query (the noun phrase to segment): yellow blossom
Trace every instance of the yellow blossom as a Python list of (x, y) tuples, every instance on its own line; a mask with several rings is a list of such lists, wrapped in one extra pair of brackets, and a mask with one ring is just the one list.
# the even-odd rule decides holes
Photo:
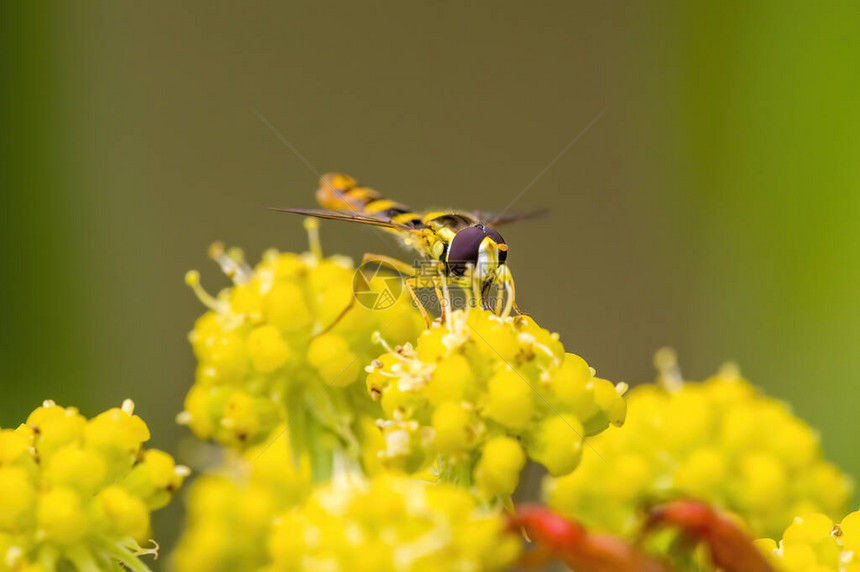
[[(415, 339), (424, 323), (405, 295), (389, 309), (373, 310), (356, 303), (352, 290), (355, 271), (349, 259), (337, 256), (322, 258), (313, 227), (311, 253), (300, 254), (267, 251), (258, 265), (251, 269), (238, 249), (226, 250), (216, 243), (209, 253), (234, 283), (213, 297), (202, 290), (198, 273), (190, 271), (185, 279), (208, 309), (196, 322), (189, 338), (198, 363), (194, 383), (186, 397), (179, 421), (189, 426), (196, 436), (240, 449), (263, 442), (275, 426), (289, 419), (291, 428), (310, 428), (304, 439), (296, 439), (296, 448), (300, 453), (306, 441), (310, 449), (318, 445), (309, 442), (311, 435), (328, 434), (324, 439), (334, 448), (348, 449), (351, 456), (359, 457), (357, 420), (366, 414), (376, 419), (379, 407), (365, 397), (357, 378), (376, 354), (370, 335), (375, 330), (387, 331), (403, 342)], [(372, 281), (371, 287), (378, 287), (381, 281)]]
[(267, 563), (266, 541), (271, 533), (275, 515), (286, 509), (297, 505), (305, 499), (310, 487), (310, 473), (306, 462), (302, 462), (299, 469), (295, 467), (285, 428), (280, 426), (276, 433), (282, 436), (269, 444), (251, 447), (239, 455), (232, 455), (219, 467), (196, 480), (190, 487), (187, 502), (187, 521), (181, 538), (171, 558), (173, 566), (178, 572), (255, 570)]
[(113, 408), (88, 420), (74, 408), (62, 408), (49, 400), (31, 413), (26, 423), (14, 430), (0, 430), (0, 547), (5, 555), (0, 570), (32, 571), (62, 569), (90, 570), (115, 568), (120, 562), (137, 572), (148, 570), (139, 555), (153, 551), (142, 549), (139, 544), (150, 536), (150, 511), (167, 503), (188, 472), (187, 468), (175, 465), (171, 456), (156, 450), (143, 450), (142, 443), (150, 438), (147, 426), (133, 411), (134, 404), (127, 399), (120, 408)]
[(682, 497), (699, 499), (739, 515), (756, 535), (775, 535), (799, 512), (821, 511), (833, 517), (843, 512), (852, 487), (848, 478), (822, 458), (816, 433), (782, 402), (762, 395), (730, 366), (703, 383), (681, 382), (672, 353), (657, 354), (663, 369), (659, 383), (634, 388), (628, 396), (630, 415), (623, 429), (592, 439), (593, 451), (585, 448), (581, 465), (575, 473), (546, 481), (545, 494), (550, 505), (595, 529), (629, 535), (636, 529), (643, 506), (661, 500)]
[(368, 480), (358, 477), (340, 479), (316, 488), (305, 504), (280, 514), (268, 542), (272, 563), (267, 572), (330, 569), (374, 572), (388, 570), (407, 572), (433, 572), (441, 570), (502, 570), (513, 564), (519, 552), (520, 535), (506, 531), (504, 519), (499, 512), (479, 507), (466, 490), (450, 485), (440, 484), (432, 485), (408, 478), (384, 474)]
[(757, 546), (769, 558), (776, 569), (785, 572), (860, 572), (860, 554), (857, 549), (860, 545), (860, 511), (855, 511), (844, 517), (840, 523), (834, 524), (830, 517), (820, 513), (808, 513), (795, 517), (783, 533), (780, 542), (766, 537), (756, 541)]
[(489, 439), (484, 446), (483, 453), (476, 467), (475, 476), (478, 487), (491, 495), (504, 497), (512, 494), (517, 485), (520, 473), (525, 465), (526, 458), (521, 446), (517, 440), (506, 436), (499, 436)]
[(501, 318), (485, 310), (458, 311), (450, 313), (445, 323), (438, 322), (420, 336), (416, 344), (402, 344), (392, 348), (378, 335), (388, 351), (368, 366), (367, 389), (371, 396), (380, 401), (385, 419), (378, 424), (384, 439), (375, 443), (376, 453), (386, 467), (413, 473), (425, 470), (432, 465), (442, 479), (468, 487), (475, 483), (487, 497), (506, 496), (513, 492), (526, 457), (542, 463), (552, 474), (561, 475), (573, 471), (579, 462), (585, 437), (602, 432), (610, 425), (622, 425), (625, 417), (624, 384), (614, 385), (595, 376), (593, 370), (577, 355), (566, 353), (557, 335), (542, 329), (528, 316)]

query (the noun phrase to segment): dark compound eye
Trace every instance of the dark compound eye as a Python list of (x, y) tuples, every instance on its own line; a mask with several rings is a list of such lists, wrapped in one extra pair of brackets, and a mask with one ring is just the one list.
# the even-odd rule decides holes
[[(448, 248), (447, 261), (449, 270), (456, 276), (461, 276), (465, 273), (467, 264), (477, 265), (480, 252), (480, 246), (485, 237), (489, 237), (499, 244), (505, 244), (503, 239), (499, 233), (493, 229), (482, 225), (477, 225), (460, 230), (453, 238)], [(499, 251), (499, 263), (505, 263), (507, 251)]]

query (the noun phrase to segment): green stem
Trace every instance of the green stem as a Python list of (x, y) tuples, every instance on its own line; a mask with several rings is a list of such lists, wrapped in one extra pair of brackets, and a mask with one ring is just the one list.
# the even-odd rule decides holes
[[(139, 557), (140, 548), (135, 540), (131, 539), (111, 544), (105, 544), (104, 549), (104, 553), (114, 560), (122, 563), (124, 567), (133, 572), (151, 572), (151, 570)], [(123, 545), (122, 542), (128, 542), (132, 545), (131, 547)], [(94, 570), (99, 571), (101, 567)]]
[(97, 562), (93, 555), (88, 548), (82, 545), (78, 545), (67, 548), (66, 555), (67, 559), (74, 564), (75, 568), (78, 572), (100, 572), (103, 568)]

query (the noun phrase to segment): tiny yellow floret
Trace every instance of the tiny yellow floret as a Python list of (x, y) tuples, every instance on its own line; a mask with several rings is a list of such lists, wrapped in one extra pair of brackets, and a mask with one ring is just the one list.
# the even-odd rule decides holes
[(0, 570), (31, 571), (68, 569), (87, 570), (115, 568), (121, 561), (131, 570), (142, 571), (148, 569), (140, 557), (157, 549), (144, 549), (139, 545), (150, 538), (150, 512), (166, 504), (181, 485), (189, 469), (176, 467), (171, 456), (155, 449), (145, 450), (142, 445), (150, 436), (148, 428), (142, 419), (134, 414), (134, 403), (129, 400), (88, 420), (73, 407), (64, 408), (47, 399), (16, 430), (0, 429), (0, 557), (5, 550), (5, 560), (0, 560)]

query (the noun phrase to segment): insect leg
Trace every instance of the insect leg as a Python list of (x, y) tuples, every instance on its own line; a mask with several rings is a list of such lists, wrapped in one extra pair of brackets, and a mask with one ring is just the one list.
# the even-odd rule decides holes
[(441, 318), (444, 322), (446, 314), (445, 301), (440, 285), (440, 281), (437, 276), (433, 276), (432, 279), (433, 287), (440, 305)]
[[(506, 292), (504, 310), (501, 309), (501, 296), (497, 302), (497, 314), (503, 317), (508, 317), (515, 306), (515, 289), (512, 275), (506, 265), (501, 265), (498, 269), (496, 273), (494, 282), (503, 284)], [(520, 313), (517, 308), (517, 313)]]
[(467, 266), (467, 272), (470, 282), (470, 290), (471, 295), (469, 298), (469, 306), (472, 307), (478, 308), (483, 299), (480, 284), (476, 274), (474, 265), (470, 263)]
[[(415, 269), (410, 265), (394, 258), (383, 255), (366, 253), (357, 269), (364, 274), (364, 268), (367, 263), (374, 262), (378, 264), (392, 269), (401, 274), (406, 275), (411, 277), (415, 275)], [(332, 330), (355, 305), (357, 299), (353, 296), (347, 305), (330, 324), (320, 331), (315, 334), (314, 337), (324, 334)], [(410, 293), (419, 305), (426, 322), (428, 320), (425, 310), (415, 297), (414, 291), (410, 289)]]
[(411, 277), (404, 281), (406, 288), (424, 319), (427, 329), (432, 325), (432, 321), (426, 309), (415, 292), (415, 286), (412, 284), (417, 281), (417, 277)]
[(441, 313), (441, 317), (444, 323), (450, 328), (451, 326), (450, 322), (452, 310), (451, 300), (449, 286), (448, 284), (449, 280), (442, 269), (438, 266), (437, 270), (438, 274), (434, 278), (434, 284), (437, 284), (436, 289), (437, 295), (439, 298)]
[(465, 286), (460, 287), (462, 288), (465, 300), (465, 308), (471, 308), (474, 302), (473, 297), (473, 285), (471, 282)]
[(525, 315), (518, 307), (516, 303), (515, 288), (515, 283), (513, 277), (508, 270), (510, 292), (509, 293), (510, 297), (512, 301), (512, 307), (515, 312), (519, 315)]
[[(494, 311), (496, 315), (504, 317), (507, 313), (503, 316), (502, 311), (502, 307), (503, 297), (505, 297), (501, 291), (498, 287), (496, 290), (496, 295), (495, 306)], [(505, 290), (505, 294), (508, 292)]]
[(480, 298), (481, 302), (481, 307), (485, 310), (490, 311), (494, 310), (490, 307), (488, 299), (492, 283), (488, 281), (483, 283), (481, 287), (481, 294)]
[(389, 256), (368, 253), (363, 256), (362, 261), (359, 267), (362, 271), (367, 263), (372, 262), (391, 268), (403, 275), (409, 276), (403, 281), (406, 288), (420, 312), (425, 321), (427, 327), (431, 327), (432, 321), (426, 309), (420, 300), (415, 290), (415, 285), (418, 280), (417, 272), (413, 266), (397, 259)]
[(400, 273), (413, 278), (416, 274), (415, 269), (413, 266), (395, 258), (389, 256), (369, 253), (365, 253), (359, 266), (362, 271), (367, 263), (372, 262), (376, 262), (382, 266), (386, 266)]
[(322, 330), (313, 335), (314, 338), (327, 333), (333, 329), (349, 312), (354, 307), (357, 299), (353, 296), (347, 305), (338, 315), (331, 323)]

